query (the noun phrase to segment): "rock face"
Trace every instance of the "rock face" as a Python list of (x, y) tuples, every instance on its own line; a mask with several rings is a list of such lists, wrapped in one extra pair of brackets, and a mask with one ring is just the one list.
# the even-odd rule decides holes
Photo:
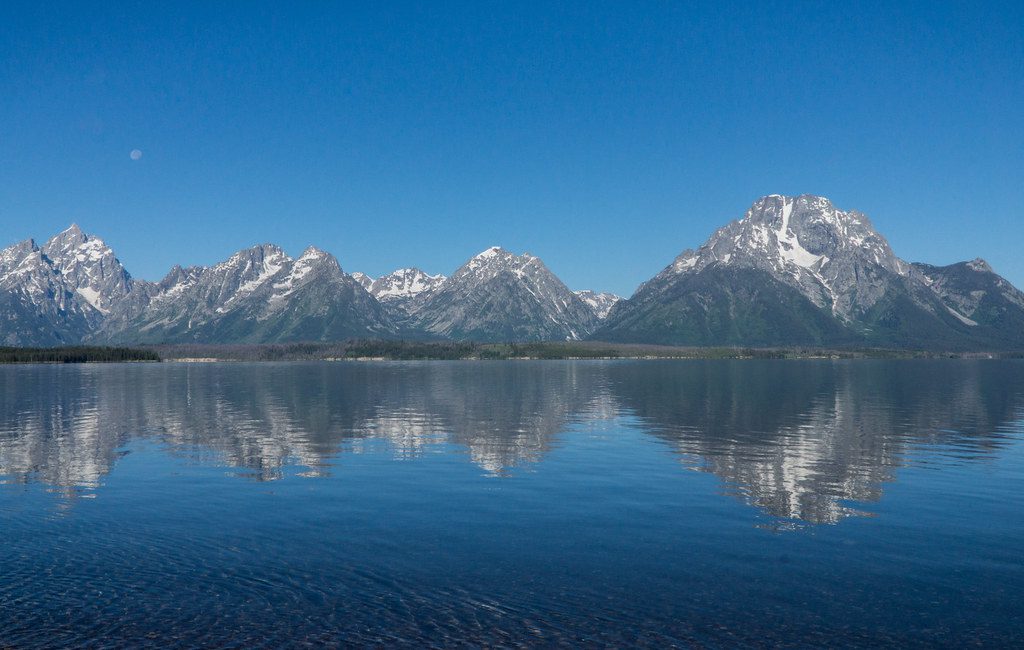
[[(1024, 346), (1024, 337), (1007, 329), (1008, 317), (995, 327), (1006, 331), (983, 331), (971, 324), (969, 315), (958, 311), (959, 298), (939, 295), (940, 284), (955, 294), (953, 284), (929, 280), (924, 268), (901, 261), (863, 213), (840, 210), (824, 197), (770, 195), (755, 201), (744, 217), (721, 228), (699, 249), (684, 251), (658, 275), (642, 285), (630, 299), (616, 304), (594, 339), (686, 345), (866, 345), (960, 349), (1011, 344)], [(1003, 306), (1008, 314), (1021, 307), (1007, 297)]]
[(592, 311), (599, 320), (606, 318), (612, 307), (622, 299), (620, 296), (606, 292), (596, 292), (589, 290), (583, 290), (574, 292)]
[(540, 259), (529, 254), (515, 255), (499, 247), (492, 247), (473, 257), (441, 285), (413, 304), (411, 326), (438, 337), (462, 340), (500, 341), (555, 340), (573, 340), (585, 337), (597, 325), (597, 318), (589, 307), (551, 272)]

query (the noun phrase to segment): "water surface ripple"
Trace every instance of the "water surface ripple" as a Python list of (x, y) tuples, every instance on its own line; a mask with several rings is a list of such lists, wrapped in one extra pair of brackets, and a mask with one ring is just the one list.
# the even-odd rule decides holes
[(0, 376), (0, 647), (58, 647), (525, 646), (1007, 646), (1024, 644), (1024, 361), (834, 361), (453, 362), (5, 366)]

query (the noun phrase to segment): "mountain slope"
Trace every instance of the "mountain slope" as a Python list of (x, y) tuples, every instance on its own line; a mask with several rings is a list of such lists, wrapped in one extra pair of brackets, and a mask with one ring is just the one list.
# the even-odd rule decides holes
[(433, 335), (461, 340), (501, 341), (559, 340), (583, 338), (597, 325), (597, 318), (588, 306), (551, 273), (539, 258), (526, 254), (517, 256), (498, 247), (492, 247), (472, 258), (413, 308), (411, 326)]
[(596, 339), (613, 342), (639, 342), (689, 346), (777, 346), (847, 344), (857, 339), (854, 334), (794, 288), (754, 269), (716, 265), (691, 273), (685, 274), (676, 281), (653, 286), (612, 308), (605, 325), (592, 336)]
[(995, 272), (983, 259), (968, 261), (941, 267), (918, 263), (913, 266), (924, 278), (930, 288), (954, 317), (968, 327), (971, 338), (1001, 347), (1020, 347), (1024, 329), (1024, 294)]

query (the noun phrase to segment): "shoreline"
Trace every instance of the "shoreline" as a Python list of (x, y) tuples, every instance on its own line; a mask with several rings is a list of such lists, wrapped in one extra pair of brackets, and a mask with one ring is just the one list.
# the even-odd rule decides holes
[(767, 348), (741, 347), (686, 347), (588, 342), (491, 343), (390, 341), (369, 341), (361, 340), (335, 343), (146, 345), (134, 347), (76, 346), (48, 348), (0, 348), (0, 364), (46, 363), (50, 364), (123, 362), (144, 363), (309, 362), (475, 361), (614, 360), (740, 360), (945, 359), (1024, 359), (1024, 351), (941, 351), (861, 348), (839, 349), (794, 346)]
[(440, 361), (459, 362), (575, 361), (725, 361), (770, 360), (776, 361), (873, 360), (1021, 360), (1022, 356), (978, 355), (922, 355), (826, 356), (804, 356), (795, 355), (775, 357), (711, 357), (659, 356), (555, 357), (522, 357), (495, 359), (469, 358), (454, 359), (436, 358), (423, 358), (409, 359), (384, 357), (364, 358), (306, 358), (262, 360), (223, 358), (194, 359), (190, 358), (167, 358), (155, 363), (175, 364), (259, 363), (399, 363)]

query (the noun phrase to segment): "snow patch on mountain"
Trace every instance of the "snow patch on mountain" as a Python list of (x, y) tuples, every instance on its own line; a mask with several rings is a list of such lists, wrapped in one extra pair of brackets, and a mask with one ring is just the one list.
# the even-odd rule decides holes
[(106, 311), (102, 306), (100, 292), (90, 287), (81, 287), (75, 290), (80, 295), (93, 307), (100, 311)]
[[(779, 255), (782, 259), (807, 269), (811, 268), (820, 261), (828, 259), (823, 255), (815, 255), (806, 250), (800, 243), (798, 235), (791, 231), (789, 225), (794, 199), (788, 198), (782, 198), (783, 203), (782, 210), (782, 217), (780, 227), (776, 234)], [(763, 229), (758, 229), (759, 240), (764, 238)]]

